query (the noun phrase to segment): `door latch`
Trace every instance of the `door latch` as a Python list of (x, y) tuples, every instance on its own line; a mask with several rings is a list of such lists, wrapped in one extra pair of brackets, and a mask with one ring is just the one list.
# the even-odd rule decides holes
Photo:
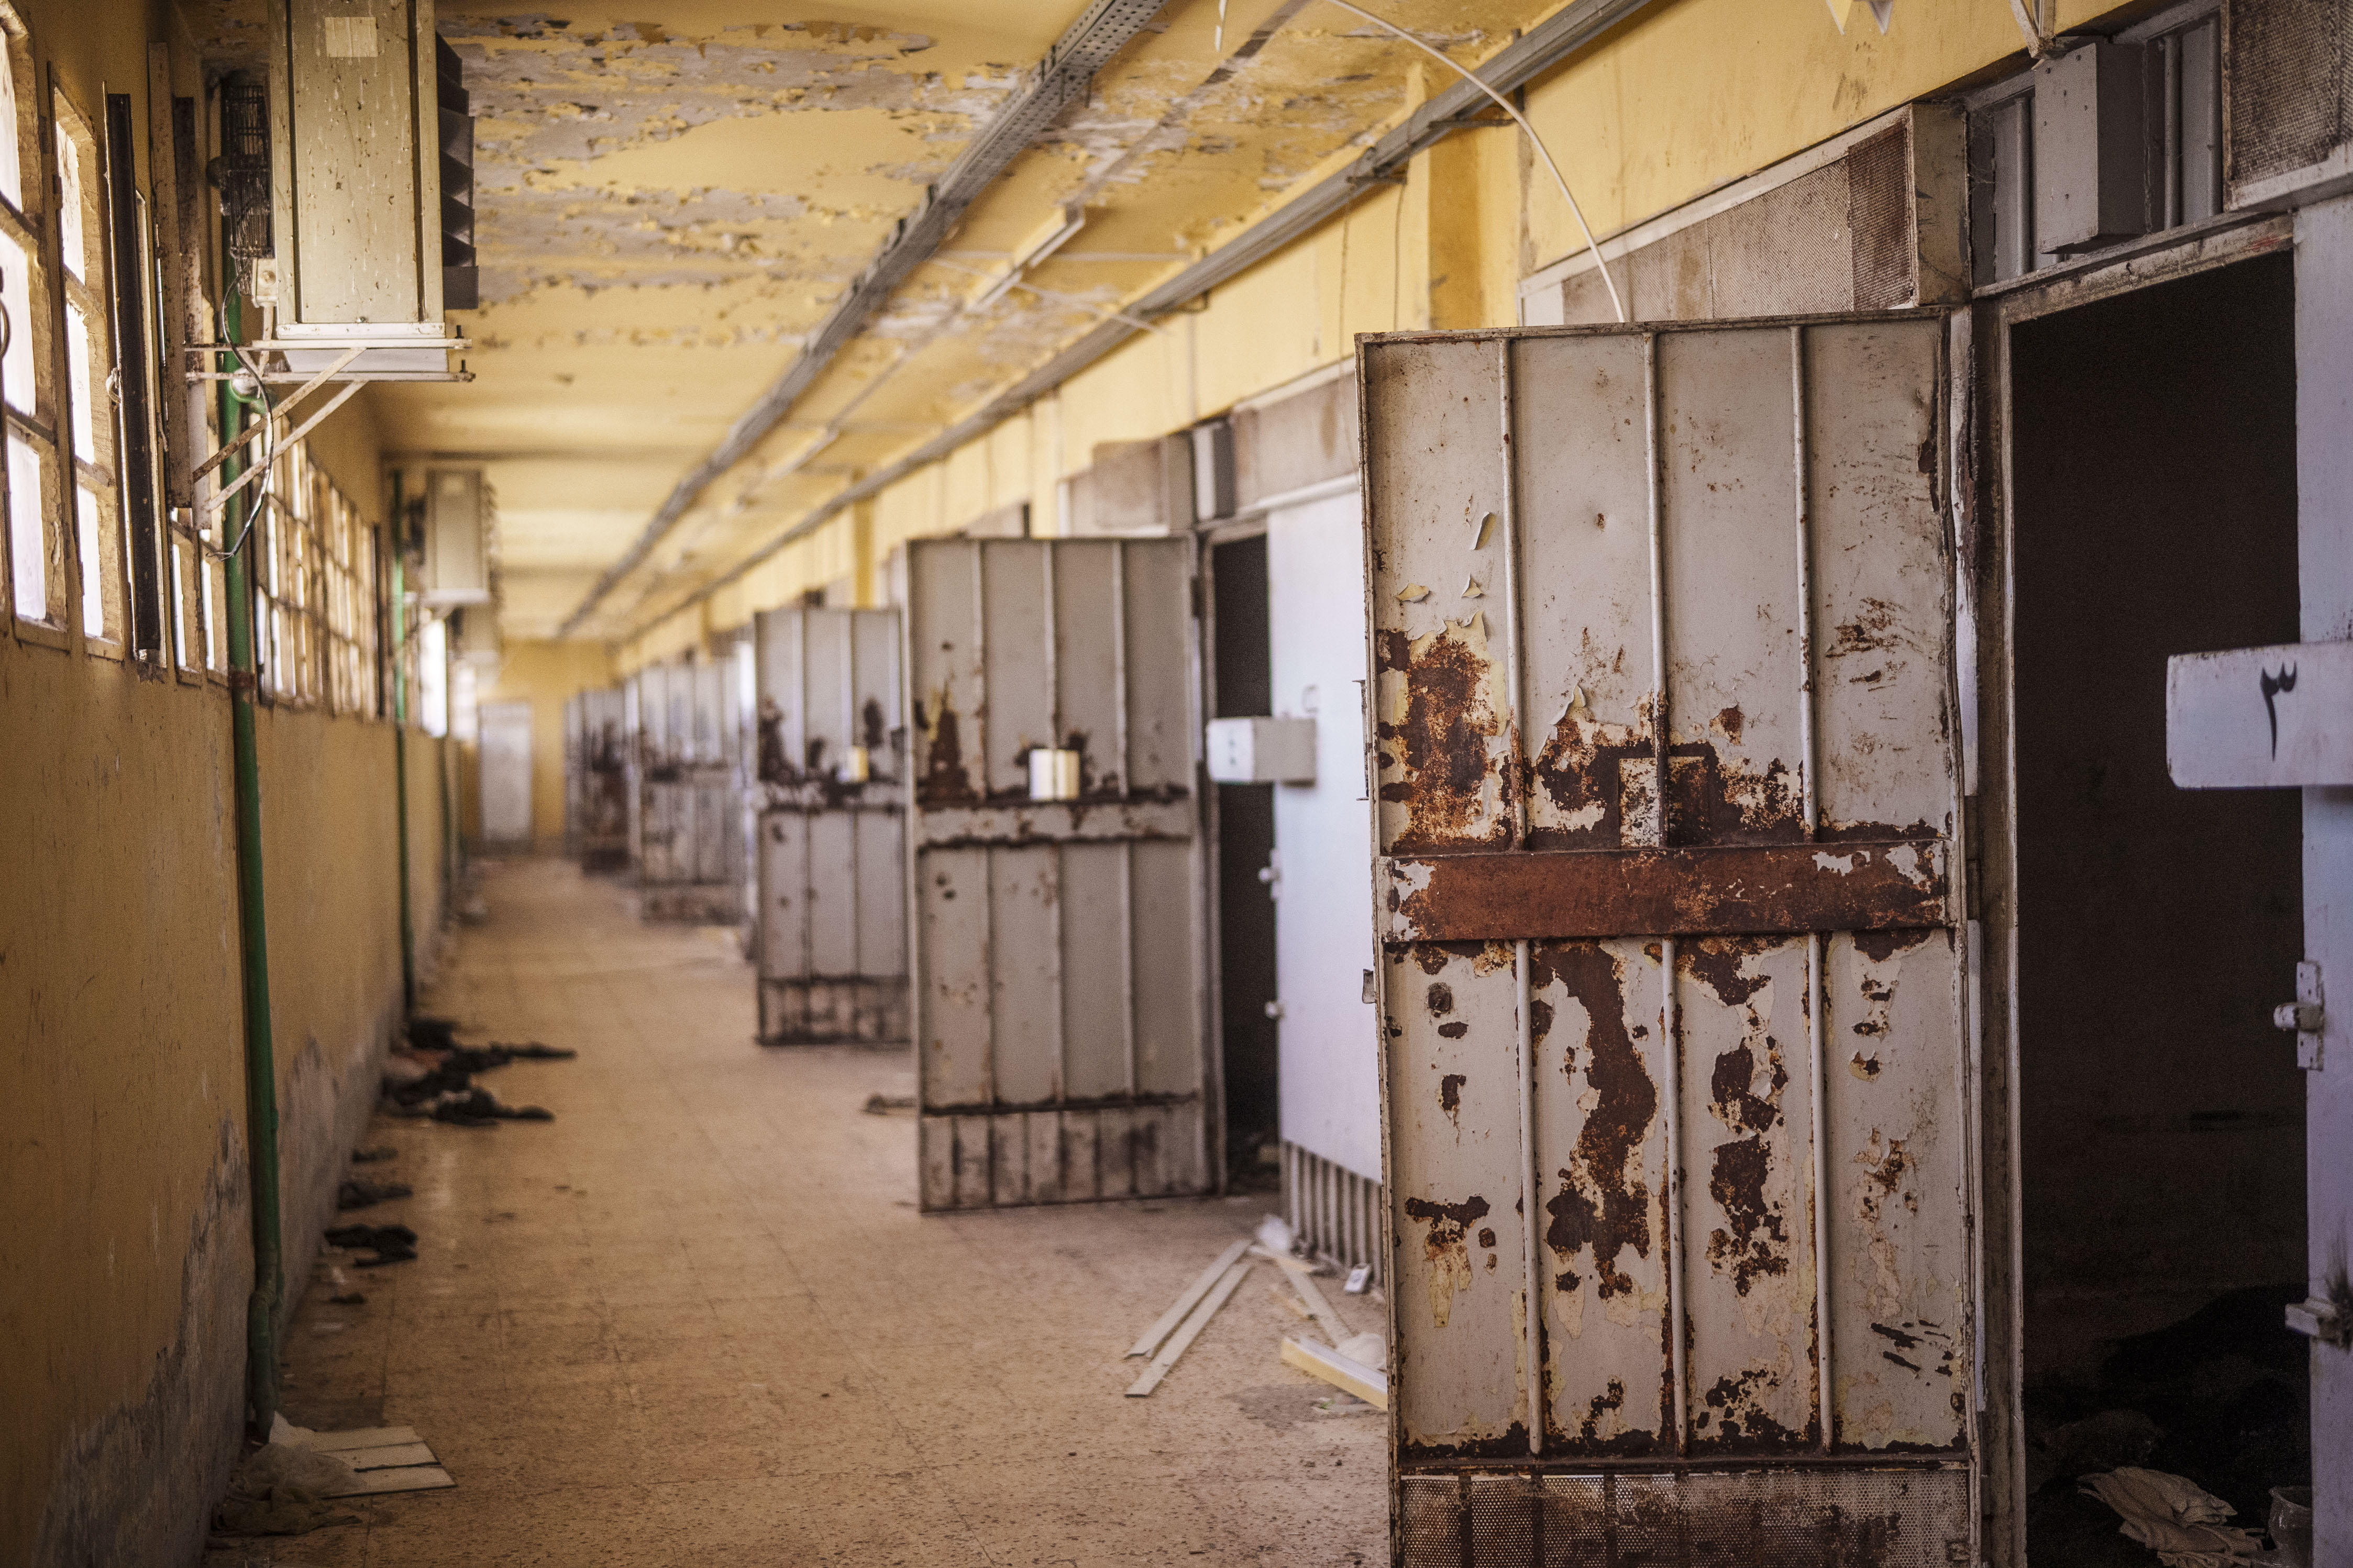
[(2276, 1028), (2296, 1034), (2298, 1067), (2314, 1072), (2321, 1069), (2325, 1013), (2319, 964), (2306, 961), (2297, 964), (2296, 1000), (2276, 1006), (2272, 1018)]

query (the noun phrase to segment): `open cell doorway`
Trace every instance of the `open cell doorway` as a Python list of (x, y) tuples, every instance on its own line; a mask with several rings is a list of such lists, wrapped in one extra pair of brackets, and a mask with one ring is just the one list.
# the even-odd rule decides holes
[[(1275, 901), (1267, 871), (1275, 858), (1274, 784), (1217, 784), (1215, 861), (1227, 1179), (1231, 1190), (1272, 1189), (1279, 1185), (1279, 1031), (1271, 1008), (1277, 999)], [(1272, 712), (1271, 657), (1267, 540), (1262, 532), (1213, 543), (1208, 551), (1212, 604), (1212, 718), (1250, 717)]]
[(2307, 1348), (2282, 1316), (2306, 1292), (2305, 1090), (2291, 1038), (2270, 1026), (2271, 1006), (2290, 994), (2302, 941), (2299, 799), (2294, 791), (2183, 792), (2167, 775), (2165, 682), (2168, 655), (2295, 641), (2298, 637), (2293, 267), (2283, 251), (2020, 323), (2010, 336), (2019, 1056), (2029, 1556), (2037, 1568), (2158, 1561), (2118, 1532), (2116, 1514), (2077, 1490), (2075, 1476), (2133, 1463), (2189, 1477), (2262, 1528), (2271, 1487), (2310, 1484)]

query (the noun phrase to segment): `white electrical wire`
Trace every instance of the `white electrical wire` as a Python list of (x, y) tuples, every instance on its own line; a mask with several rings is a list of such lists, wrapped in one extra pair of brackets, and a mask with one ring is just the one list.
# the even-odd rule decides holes
[[(268, 483), (270, 468), (277, 458), (276, 409), (262, 374), (247, 357), (242, 345), (232, 343), (227, 345), (241, 367), (255, 377), (256, 395), (263, 409), (263, 428), (259, 441), (260, 454), (255, 461), (264, 473), (253, 488), (258, 494), (248, 498), (243, 528), (236, 542), (224, 550), (200, 540), (200, 546), (217, 559), (226, 560), (236, 555), (243, 547), (255, 526), (275, 497)], [(221, 312), (216, 319), (226, 321), (226, 312)]]
[(1629, 321), (1628, 313), (1604, 258), (1579, 205), (1545, 142), (1522, 113), (1502, 94), (1433, 47), (1398, 26), (1345, 0), (1324, 1), (1387, 31), (1443, 64), (1492, 100), (1523, 131), (1554, 178), (1596, 260), (1619, 321), (1622, 324)]

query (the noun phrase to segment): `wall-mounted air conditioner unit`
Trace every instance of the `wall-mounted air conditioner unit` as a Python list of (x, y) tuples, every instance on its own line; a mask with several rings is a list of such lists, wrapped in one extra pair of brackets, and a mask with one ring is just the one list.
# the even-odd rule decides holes
[(427, 606), (488, 605), (492, 600), (489, 550), (492, 523), (491, 498), (480, 468), (435, 468), (426, 473), (423, 563), (419, 576), (420, 599)]
[(458, 59), (435, 34), (433, 0), (268, 0), (271, 24), (269, 94), (275, 298), (271, 342), (292, 374), (316, 374), (353, 355), (342, 374), (369, 379), (445, 378), (451, 351), (466, 345), (444, 321), (445, 308), (472, 305), (471, 131)]

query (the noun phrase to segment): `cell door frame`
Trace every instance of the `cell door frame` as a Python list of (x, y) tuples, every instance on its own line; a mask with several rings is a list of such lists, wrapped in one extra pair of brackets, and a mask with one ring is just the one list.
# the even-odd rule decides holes
[(2024, 1409), (2023, 1170), (2020, 1146), (2021, 1036), (2018, 996), (2018, 760), (2016, 749), (2014, 459), (2010, 330), (2046, 317), (2282, 251), (2294, 242), (2294, 216), (2242, 214), (2200, 226), (2197, 233), (2101, 256), (1976, 290), (1971, 306), (1952, 316), (1955, 408), (1965, 412), (1974, 438), (1955, 443), (1965, 465), (1954, 503), (1959, 576), (1969, 596), (1957, 605), (1962, 650), (1974, 653), (1975, 701), (1963, 691), (1964, 771), (1974, 1037), (1978, 1043), (1981, 1365), (1983, 1544), (1989, 1568), (2027, 1568)]
[[(1222, 964), (1222, 890), (1224, 876), (1219, 794), (1202, 760), (1195, 764), (1203, 837), (1202, 888), (1208, 1039), (1217, 1094), (1208, 1142), (1216, 1193), (1225, 1194), (1229, 1184), (1228, 1128), (1225, 1100), (1224, 973)], [(1267, 535), (1267, 514), (1261, 510), (1195, 528), (1195, 578), (1198, 605), (1195, 661), (1199, 721), (1204, 730), (1217, 713), (1217, 637), (1215, 552), (1218, 546)], [(1197, 738), (1196, 751), (1205, 756), (1205, 748)]]

